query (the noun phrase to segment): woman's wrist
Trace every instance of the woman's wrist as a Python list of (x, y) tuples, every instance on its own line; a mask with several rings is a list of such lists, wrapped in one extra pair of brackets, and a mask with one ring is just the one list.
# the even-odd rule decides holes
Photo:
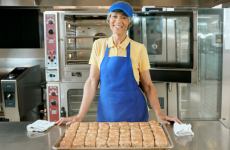
[(160, 111), (161, 112), (157, 112), (155, 113), (157, 118), (163, 116), (164, 116), (162, 112)]
[(84, 117), (83, 115), (79, 113), (79, 115), (78, 113), (76, 117), (81, 121), (85, 118)]

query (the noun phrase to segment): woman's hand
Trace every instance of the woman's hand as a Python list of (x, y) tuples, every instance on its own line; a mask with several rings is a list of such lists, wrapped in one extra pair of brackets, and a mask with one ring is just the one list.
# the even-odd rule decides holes
[(176, 118), (171, 117), (169, 116), (159, 115), (158, 117), (157, 115), (158, 122), (163, 122), (164, 124), (168, 124), (169, 126), (170, 122), (168, 121), (173, 121), (177, 123), (182, 124), (182, 122)]
[(68, 122), (65, 124), (68, 125), (74, 122), (80, 122), (84, 119), (79, 115), (76, 116), (67, 118), (63, 117), (58, 120), (55, 124), (60, 125), (64, 122)]

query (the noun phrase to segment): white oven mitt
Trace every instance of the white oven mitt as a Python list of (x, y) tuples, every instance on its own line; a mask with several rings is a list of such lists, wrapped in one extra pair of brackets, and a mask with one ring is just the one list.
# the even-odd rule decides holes
[(186, 125), (188, 124), (182, 124), (174, 123), (174, 125), (173, 129), (176, 136), (181, 136), (194, 135), (194, 134), (191, 129), (191, 124)]
[(44, 120), (38, 120), (33, 123), (28, 125), (27, 126), (27, 131), (30, 132), (34, 132), (32, 131), (39, 132), (43, 132), (50, 128), (51, 127), (55, 124), (55, 122), (51, 122)]

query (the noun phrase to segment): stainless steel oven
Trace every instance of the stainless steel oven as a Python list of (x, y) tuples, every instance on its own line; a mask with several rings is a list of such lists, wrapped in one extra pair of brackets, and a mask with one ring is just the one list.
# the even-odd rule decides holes
[[(74, 116), (78, 114), (82, 100), (83, 95), (83, 91), (84, 83), (61, 83), (61, 107), (62, 113), (61, 111), (61, 116), (65, 116), (65, 112), (66, 113), (66, 117)], [(96, 92), (95, 96), (88, 112), (83, 121), (96, 121), (97, 119), (97, 108), (99, 95), (100, 89), (98, 88)]]
[[(93, 43), (96, 39), (110, 37), (112, 33), (107, 23), (106, 22), (107, 12), (82, 12), (60, 11), (44, 11), (45, 37), (46, 71), (47, 88), (48, 90), (47, 104), (49, 112), (49, 120), (54, 121), (63, 116), (69, 117), (77, 114), (79, 110), (82, 98), (84, 84), (89, 75), (90, 65), (88, 64), (92, 49)], [(151, 67), (150, 72), (153, 81), (161, 82), (171, 82), (196, 83), (197, 74), (196, 27), (196, 11), (185, 11), (181, 12), (135, 12), (133, 17), (134, 24), (127, 32), (130, 38), (136, 41), (144, 44), (148, 51)], [(98, 89), (97, 93), (84, 121), (96, 121), (96, 112), (99, 89)], [(165, 110), (165, 114), (167, 114), (167, 101), (163, 105)], [(162, 86), (167, 86), (166, 83)]]

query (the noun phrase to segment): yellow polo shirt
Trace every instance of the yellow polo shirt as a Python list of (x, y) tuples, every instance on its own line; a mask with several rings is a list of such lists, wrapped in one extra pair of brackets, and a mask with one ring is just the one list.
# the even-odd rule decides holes
[(132, 40), (127, 36), (125, 40), (119, 45), (117, 47), (114, 45), (112, 36), (109, 38), (105, 38), (96, 40), (93, 45), (92, 51), (90, 59), (89, 64), (97, 66), (100, 70), (100, 65), (104, 57), (106, 49), (107, 44), (110, 49), (109, 53), (109, 57), (116, 56), (126, 57), (126, 48), (130, 42), (130, 55), (132, 63), (133, 70), (134, 76), (138, 84), (139, 84), (139, 73), (150, 69), (149, 59), (148, 56), (147, 51), (144, 45), (139, 43)]

